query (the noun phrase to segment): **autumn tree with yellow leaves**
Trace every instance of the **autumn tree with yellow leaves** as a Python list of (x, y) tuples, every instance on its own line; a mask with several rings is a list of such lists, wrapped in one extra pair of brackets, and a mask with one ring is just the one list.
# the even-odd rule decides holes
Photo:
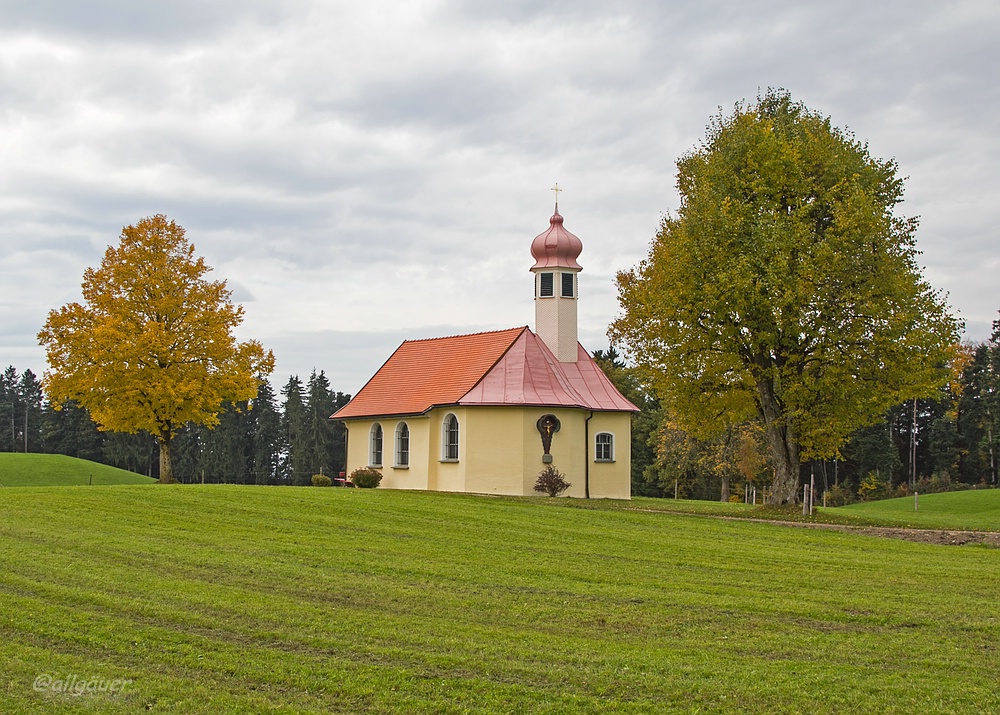
[(260, 380), (274, 369), (274, 356), (257, 341), (238, 342), (232, 333), (244, 318), (243, 306), (234, 305), (225, 281), (211, 281), (206, 276), (211, 270), (185, 237), (184, 228), (158, 214), (123, 229), (118, 247), (108, 247), (100, 267), (85, 270), (82, 287), (83, 304), (74, 302), (51, 312), (37, 339), (45, 348), (50, 368), (43, 381), (51, 402), (58, 404), (72, 399), (87, 409), (101, 429), (130, 433), (148, 431), (158, 439), (161, 483), (174, 482), (170, 451), (172, 437), (186, 423), (215, 426), (224, 401), (236, 402), (255, 398)]
[(914, 239), (917, 221), (894, 214), (904, 189), (895, 162), (873, 158), (864, 144), (781, 91), (770, 90), (754, 104), (739, 104), (731, 115), (714, 118), (703, 143), (677, 161), (681, 203), (676, 215), (665, 218), (644, 263), (617, 276), (622, 314), (609, 333), (685, 431), (705, 440), (754, 418), (762, 423), (775, 475), (771, 500), (782, 504), (796, 499), (801, 460), (833, 458), (854, 430), (879, 420), (888, 408), (915, 397), (931, 396), (948, 378), (947, 364), (960, 327), (944, 300), (921, 276)]

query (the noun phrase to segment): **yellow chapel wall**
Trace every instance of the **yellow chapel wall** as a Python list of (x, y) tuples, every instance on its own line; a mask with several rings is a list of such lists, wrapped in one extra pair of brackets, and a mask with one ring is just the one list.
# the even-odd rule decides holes
[[(424, 443), (428, 445), (427, 464), (428, 479), (426, 488), (432, 490), (458, 492), (469, 491), (466, 487), (466, 476), (468, 457), (467, 409), (461, 407), (433, 408), (428, 414), (428, 432)], [(459, 425), (459, 458), (454, 461), (444, 459), (444, 420), (451, 413), (457, 417)]]
[[(428, 445), (427, 431), (429, 426), (427, 417), (415, 417), (397, 418), (389, 418), (345, 421), (348, 434), (347, 475), (358, 468), (367, 467), (376, 468), (384, 475), (379, 487), (398, 489), (428, 489), (427, 457)], [(395, 464), (396, 450), (396, 429), (400, 422), (405, 422), (410, 429), (409, 448), (409, 467), (405, 468)], [(383, 433), (383, 457), (381, 466), (369, 465), (371, 429), (376, 422), (382, 425)]]
[[(435, 408), (425, 416), (348, 421), (348, 473), (359, 467), (368, 466), (371, 427), (377, 420), (383, 427), (382, 487), (496, 494), (537, 496), (533, 489), (537, 476), (545, 467), (541, 437), (535, 424), (542, 415), (553, 414), (560, 420), (561, 428), (553, 437), (551, 447), (552, 463), (572, 485), (564, 495), (581, 498), (585, 497), (586, 471), (589, 465), (590, 497), (630, 499), (630, 413), (595, 412), (590, 421), (588, 435), (586, 421), (590, 411), (570, 408), (484, 406), (478, 407)], [(455, 462), (443, 460), (443, 421), (452, 412), (459, 419), (459, 459)], [(396, 426), (404, 420), (410, 429), (410, 457), (408, 470), (394, 467)], [(614, 435), (614, 462), (595, 462), (595, 434), (606, 431)]]
[[(597, 412), (590, 420), (588, 436), (586, 423), (591, 411), (571, 408), (533, 407), (484, 407), (467, 408), (468, 419), (463, 423), (467, 438), (464, 460), (466, 464), (466, 492), (537, 496), (534, 485), (538, 475), (547, 465), (543, 460), (544, 450), (536, 422), (545, 414), (554, 414), (560, 422), (560, 430), (553, 435), (550, 450), (552, 465), (565, 475), (572, 486), (563, 494), (584, 499), (589, 467), (590, 497), (630, 499), (630, 414)], [(595, 462), (594, 437), (599, 432), (611, 432), (615, 438), (615, 462)]]
[[(589, 435), (588, 458), (590, 462), (590, 493), (592, 498), (631, 499), (631, 413), (601, 412), (595, 414), (590, 423)], [(600, 432), (611, 433), (614, 437), (613, 462), (595, 462), (596, 451), (595, 437)]]
[(525, 443), (523, 436), (523, 427), (525, 408), (482, 406), (467, 409), (466, 491), (477, 493), (513, 495), (524, 495)]
[[(383, 468), (383, 481), (380, 486), (398, 489), (428, 489), (427, 455), (428, 447), (427, 433), (429, 425), (427, 417), (407, 417), (382, 420), (384, 430), (388, 424), (391, 428), (384, 433), (391, 436), (391, 456), (387, 451), (384, 455)], [(405, 422), (409, 430), (409, 455), (408, 466), (397, 465), (395, 450), (396, 431), (399, 425)]]

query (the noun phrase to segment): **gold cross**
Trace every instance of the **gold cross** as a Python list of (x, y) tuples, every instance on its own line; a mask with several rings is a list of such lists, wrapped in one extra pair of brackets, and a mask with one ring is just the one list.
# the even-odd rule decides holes
[(559, 188), (558, 184), (557, 182), (551, 190), (555, 192), (556, 192), (556, 203), (558, 203), (558, 193), (564, 190)]

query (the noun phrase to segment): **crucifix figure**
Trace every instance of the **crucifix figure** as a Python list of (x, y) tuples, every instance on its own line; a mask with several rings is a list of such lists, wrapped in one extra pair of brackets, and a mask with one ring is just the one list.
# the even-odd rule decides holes
[(552, 457), (550, 453), (552, 437), (554, 433), (559, 431), (561, 426), (560, 422), (556, 416), (551, 414), (541, 416), (536, 423), (536, 427), (540, 434), (543, 447), (543, 463), (552, 463)]

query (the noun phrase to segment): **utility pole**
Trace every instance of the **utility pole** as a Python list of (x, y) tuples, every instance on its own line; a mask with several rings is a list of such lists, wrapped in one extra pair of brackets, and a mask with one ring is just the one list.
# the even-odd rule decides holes
[(917, 469), (916, 463), (917, 447), (917, 401), (914, 397), (913, 406), (913, 410), (911, 430), (911, 466), (910, 484), (911, 489), (915, 489)]
[(988, 438), (990, 462), (990, 467), (991, 483), (996, 483), (997, 478), (997, 474), (993, 442), (992, 427), (992, 417), (989, 416), (989, 411), (987, 411), (988, 417)]

